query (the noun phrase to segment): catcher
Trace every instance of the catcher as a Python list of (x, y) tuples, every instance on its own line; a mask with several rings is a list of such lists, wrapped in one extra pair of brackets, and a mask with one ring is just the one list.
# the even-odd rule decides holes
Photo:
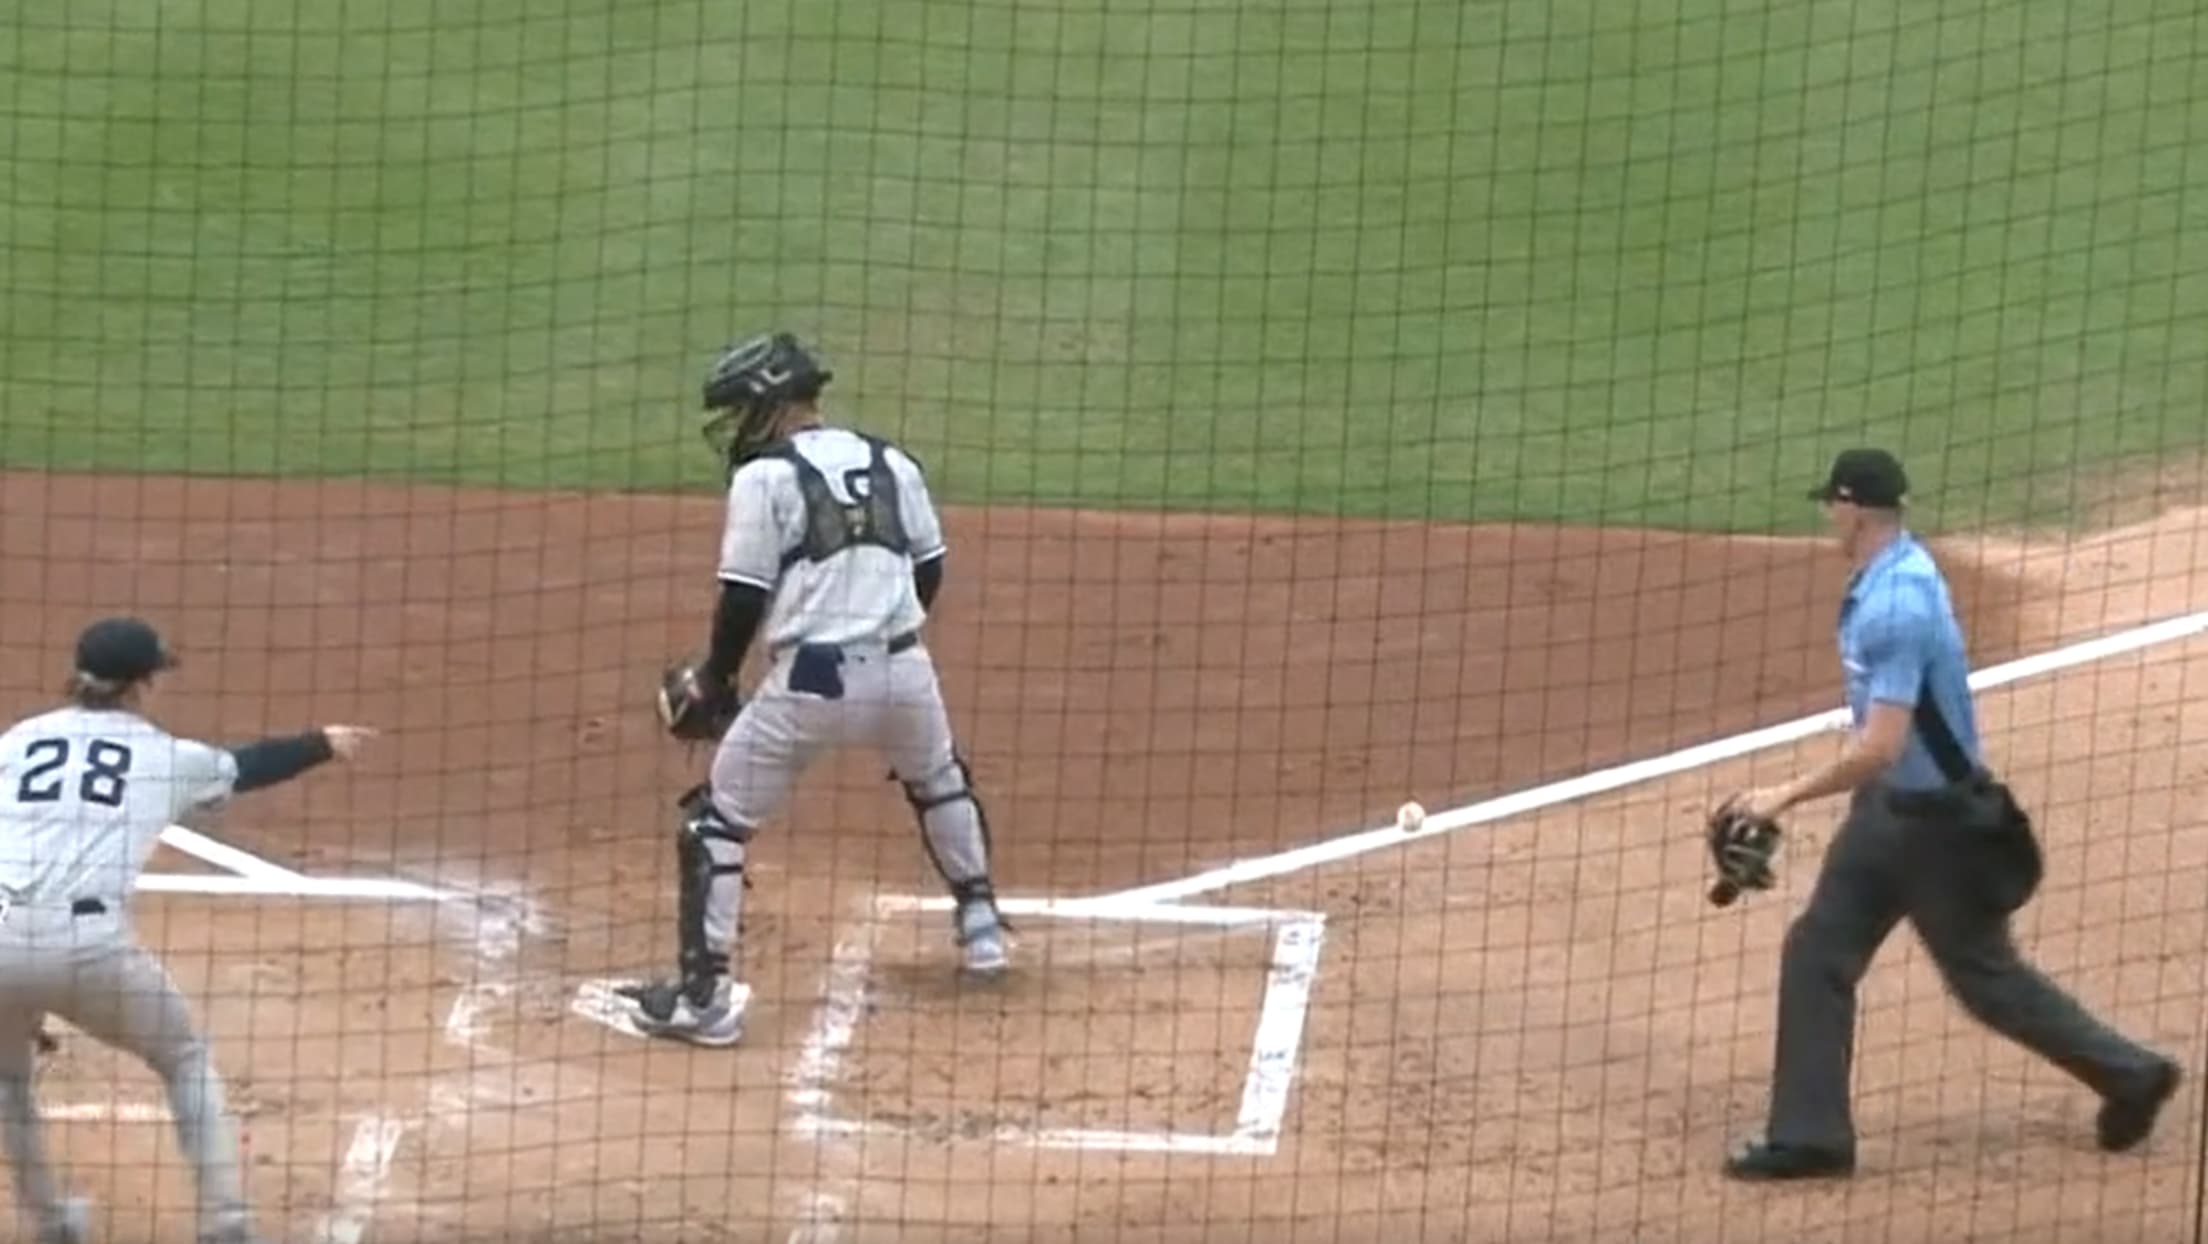
[[(921, 640), (921, 625), (943, 581), (946, 546), (920, 467), (890, 442), (826, 424), (816, 400), (832, 376), (788, 333), (741, 340), (718, 356), (703, 385), (707, 437), (730, 472), (719, 564), (720, 597), (706, 657), (668, 669), (658, 694), (662, 723), (677, 740), (716, 743), (708, 780), (678, 800), (678, 975), (629, 993), (638, 1027), (652, 1034), (712, 1046), (732, 1045), (742, 1034), (749, 989), (733, 978), (748, 844), (811, 763), (834, 748), (861, 744), (882, 754), (903, 786), (929, 859), (955, 900), (954, 933), (969, 972), (995, 976), (1008, 968), (1007, 940), (991, 882), (989, 826), (950, 728), (931, 656)], [(732, 682), (756, 634), (761, 635), (771, 662), (747, 703)]]
[(1732, 797), (1712, 815), (1707, 830), (1719, 877), (1709, 896), (1722, 905), (1744, 890), (1769, 888), (1781, 814), (1808, 801), (1847, 792), (1850, 807), (1827, 851), (1807, 907), (1787, 930), (1781, 958), (1773, 1090), (1766, 1134), (1733, 1154), (1725, 1170), (1737, 1179), (1767, 1180), (1846, 1175), (1856, 1167), (1856, 1142), (1849, 1097), (1857, 986), (1879, 947), (1904, 916), (1911, 922), (1955, 998), (1980, 1022), (2060, 1067), (2099, 1095), (2098, 1141), (2108, 1151), (2130, 1150), (2144, 1140), (2179, 1083), (2179, 1066), (2110, 1029), (2019, 956), (2009, 922), (2041, 883), (2042, 859), (2029, 817), (1981, 760), (1965, 645), (1944, 580), (1930, 554), (1902, 524), (1906, 476), (1892, 455), (1876, 449), (1843, 452), (1816, 492), (1840, 549), (1854, 565), (1836, 633), (1854, 729), (1850, 745), (1835, 761), (1791, 781)]

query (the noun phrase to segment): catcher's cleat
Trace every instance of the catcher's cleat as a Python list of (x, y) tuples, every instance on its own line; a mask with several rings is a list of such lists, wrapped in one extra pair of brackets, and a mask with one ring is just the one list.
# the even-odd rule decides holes
[(89, 1244), (92, 1238), (90, 1224), (90, 1203), (86, 1198), (74, 1197), (62, 1202), (54, 1212), (54, 1216), (40, 1227), (36, 1239), (39, 1244)]
[(617, 993), (629, 1001), (637, 1027), (649, 1035), (711, 1047), (735, 1045), (743, 1036), (745, 1015), (751, 990), (750, 986), (718, 976), (709, 990), (688, 988), (674, 980), (621, 988)]
[(990, 977), (1000, 975), (1009, 968), (1009, 953), (1005, 930), (991, 902), (977, 901), (962, 906), (958, 915), (958, 939), (963, 951), (965, 972), (979, 976)]

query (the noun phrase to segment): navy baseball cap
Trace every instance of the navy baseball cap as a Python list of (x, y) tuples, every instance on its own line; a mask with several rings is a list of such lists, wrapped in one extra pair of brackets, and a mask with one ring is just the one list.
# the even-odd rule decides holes
[(75, 667), (78, 672), (107, 682), (120, 683), (136, 682), (176, 665), (177, 660), (151, 625), (136, 618), (112, 617), (95, 621), (81, 632), (76, 645)]
[(1894, 455), (1882, 449), (1859, 448), (1842, 451), (1833, 461), (1825, 483), (1808, 494), (1811, 500), (1826, 502), (1841, 501), (1872, 508), (1893, 509), (1900, 507), (1908, 491), (1909, 483), (1902, 464)]

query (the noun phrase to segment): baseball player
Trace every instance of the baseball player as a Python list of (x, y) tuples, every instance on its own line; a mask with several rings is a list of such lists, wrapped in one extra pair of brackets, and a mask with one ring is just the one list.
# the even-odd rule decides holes
[(165, 828), (219, 808), (229, 797), (290, 779), (335, 756), (353, 756), (373, 731), (348, 725), (266, 739), (230, 751), (172, 736), (142, 714), (156, 676), (176, 663), (153, 628), (134, 618), (95, 621), (79, 636), (67, 705), (29, 718), (0, 733), (0, 1130), (13, 1171), (18, 1205), (35, 1219), (36, 1239), (45, 1244), (75, 1244), (85, 1238), (85, 1206), (59, 1198), (46, 1157), (32, 1088), (34, 1039), (48, 1013), (145, 1062), (164, 1082), (183, 1153), (196, 1171), (202, 1240), (238, 1244), (251, 1238), (235, 1136), (226, 1112), (224, 1085), (189, 1009), (160, 962), (134, 942), (127, 908), (140, 872)]
[(1788, 808), (1845, 792), (1852, 802), (1829, 848), (1806, 908), (1790, 926), (1782, 949), (1773, 1089), (1766, 1134), (1732, 1154), (1725, 1170), (1736, 1179), (1770, 1180), (1847, 1175), (1857, 1158), (1849, 1096), (1857, 985), (1879, 947), (1905, 916), (1921, 938), (1953, 996), (1980, 1022), (2060, 1067), (2099, 1095), (2098, 1142), (2106, 1151), (2128, 1150), (2144, 1140), (2180, 1081), (2179, 1066), (2110, 1029), (2019, 956), (2009, 922), (2040, 884), (2041, 858), (2028, 816), (1982, 761), (1964, 641), (1943, 576), (1902, 520), (1908, 480), (1899, 460), (1879, 449), (1843, 452), (1814, 493), (1853, 569), (1838, 621), (1837, 640), (1854, 727), (1851, 744), (1835, 761), (1785, 783), (1737, 795), (1719, 811), (1771, 826)]
[[(678, 800), (678, 978), (629, 991), (639, 1028), (656, 1035), (712, 1046), (733, 1045), (741, 1036), (749, 990), (734, 978), (747, 845), (811, 762), (838, 746), (869, 746), (887, 761), (914, 811), (927, 855), (954, 898), (954, 932), (969, 972), (992, 977), (1008, 968), (1006, 936), (991, 882), (988, 822), (953, 736), (921, 626), (943, 580), (946, 546), (920, 467), (890, 441), (826, 424), (817, 399), (832, 375), (787, 332), (739, 341), (720, 354), (702, 385), (707, 437), (730, 471), (719, 563), (720, 597), (705, 658), (670, 670), (659, 692), (662, 721), (677, 739), (717, 741), (708, 779)], [(762, 638), (770, 663), (749, 701), (741, 701), (731, 682), (756, 634)]]

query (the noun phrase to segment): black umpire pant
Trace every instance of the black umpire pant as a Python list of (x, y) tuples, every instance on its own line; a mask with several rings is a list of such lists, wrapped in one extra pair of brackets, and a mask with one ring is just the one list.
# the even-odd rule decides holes
[(1874, 784), (1857, 791), (1822, 866), (1807, 907), (1789, 928), (1783, 949), (1773, 1087), (1766, 1139), (1771, 1143), (1853, 1153), (1855, 1144), (1850, 1095), (1857, 987), (1875, 953), (1905, 915), (1933, 958), (1949, 992), (1982, 1024), (2048, 1060), (2103, 1096), (2132, 1092), (2155, 1076), (2157, 1056), (2107, 1027), (2018, 955), (2007, 917), (1973, 900), (1953, 866), (1934, 846), (1943, 828), (1936, 810), (1910, 806), (1897, 811), (1891, 790)]

